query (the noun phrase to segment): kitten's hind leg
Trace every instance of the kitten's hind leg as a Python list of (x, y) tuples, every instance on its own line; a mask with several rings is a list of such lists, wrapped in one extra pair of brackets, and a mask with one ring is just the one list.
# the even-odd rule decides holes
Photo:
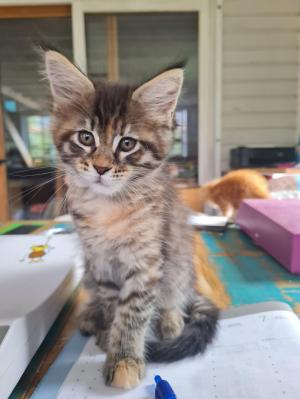
[(110, 330), (110, 326), (111, 322), (108, 322), (107, 315), (106, 318), (103, 314), (103, 309), (99, 310), (99, 306), (95, 312), (95, 306), (86, 305), (87, 306), (78, 317), (78, 326), (80, 331), (83, 336), (89, 336), (94, 335), (96, 338), (96, 345), (105, 352), (107, 352), (108, 342)]
[(160, 321), (160, 332), (162, 336), (163, 339), (173, 339), (181, 335), (182, 331), (184, 327), (184, 320), (182, 314), (176, 309), (169, 309), (171, 310), (166, 310), (162, 311), (162, 313)]
[(102, 332), (106, 332), (105, 336), (107, 336), (107, 332), (110, 328), (111, 324), (113, 320), (115, 309), (115, 301), (111, 301), (111, 303), (106, 303), (103, 298), (98, 298), (98, 296), (95, 300), (87, 304), (83, 311), (81, 313), (78, 318), (78, 324), (80, 332), (84, 335), (95, 335), (97, 338), (97, 342), (102, 349), (102, 344), (104, 345), (103, 337), (101, 337)]
[[(78, 318), (78, 323), (79, 329), (82, 335), (87, 336), (94, 335), (96, 338), (96, 345), (105, 352), (107, 352), (107, 348), (110, 330), (110, 326), (111, 322), (108, 322), (108, 317), (104, 316), (104, 312), (103, 307), (100, 311), (98, 306), (94, 306), (94, 303), (93, 306), (89, 305), (82, 311)], [(108, 312), (108, 310), (105, 311)]]
[(98, 281), (96, 282), (91, 274), (85, 273), (84, 283), (91, 296), (90, 302), (89, 302), (81, 313), (78, 319), (79, 323), (79, 329), (83, 335), (94, 335), (97, 337), (97, 341), (102, 350), (106, 346), (104, 337), (101, 336), (103, 331), (106, 338), (109, 329), (114, 317), (116, 303), (118, 302), (119, 289), (113, 282), (107, 281)]
[(99, 328), (99, 325), (103, 319), (102, 311), (99, 311), (97, 304), (93, 302), (86, 305), (86, 306), (82, 311), (78, 317), (78, 327), (82, 335), (87, 336), (96, 334)]
[(96, 344), (99, 348), (105, 352), (109, 351), (108, 350), (108, 343), (109, 339), (110, 329), (106, 329), (104, 330), (98, 330), (96, 334)]

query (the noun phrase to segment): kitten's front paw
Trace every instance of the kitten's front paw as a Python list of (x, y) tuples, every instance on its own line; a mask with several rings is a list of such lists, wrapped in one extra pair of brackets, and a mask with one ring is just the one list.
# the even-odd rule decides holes
[(127, 358), (120, 359), (112, 355), (108, 355), (104, 368), (103, 373), (106, 384), (117, 388), (125, 389), (129, 389), (133, 388), (139, 384), (145, 373), (145, 367), (144, 363), (141, 359)]
[(175, 310), (171, 310), (169, 311), (165, 311), (162, 316), (160, 323), (160, 327), (161, 333), (163, 339), (173, 339), (181, 335), (182, 331), (184, 327), (184, 322), (183, 318), (181, 314)]

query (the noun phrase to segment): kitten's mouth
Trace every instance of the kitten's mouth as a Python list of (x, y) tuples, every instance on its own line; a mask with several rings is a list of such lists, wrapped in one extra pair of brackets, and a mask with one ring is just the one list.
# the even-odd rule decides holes
[(105, 179), (103, 177), (99, 176), (96, 179), (95, 183), (97, 186), (101, 186), (109, 188), (109, 186), (110, 188), (113, 182), (109, 181), (105, 181)]

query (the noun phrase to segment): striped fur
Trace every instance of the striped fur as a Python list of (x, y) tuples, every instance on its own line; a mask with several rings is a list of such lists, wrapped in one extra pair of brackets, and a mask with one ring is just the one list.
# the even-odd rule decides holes
[[(80, 327), (84, 333), (96, 335), (98, 344), (108, 353), (103, 375), (107, 384), (123, 388), (130, 388), (136, 385), (143, 376), (145, 359), (160, 361), (172, 361), (204, 351), (215, 335), (218, 313), (216, 307), (195, 290), (196, 277), (193, 265), (193, 235), (187, 224), (187, 212), (178, 199), (169, 177), (166, 158), (172, 142), (172, 135), (175, 124), (173, 116), (182, 82), (182, 70), (177, 68), (162, 73), (139, 87), (102, 83), (92, 89), (90, 82), (84, 75), (80, 76), (76, 68), (59, 54), (52, 51), (46, 54), (46, 66), (54, 100), (53, 125), (53, 134), (68, 181), (68, 205), (82, 242), (86, 261), (84, 283), (91, 297), (80, 318)], [(88, 131), (90, 146), (83, 145), (78, 132)], [(121, 150), (120, 141), (128, 137), (135, 140), (127, 143), (129, 152)], [(106, 171), (99, 176), (94, 166)], [(80, 91), (73, 88), (79, 78)]]

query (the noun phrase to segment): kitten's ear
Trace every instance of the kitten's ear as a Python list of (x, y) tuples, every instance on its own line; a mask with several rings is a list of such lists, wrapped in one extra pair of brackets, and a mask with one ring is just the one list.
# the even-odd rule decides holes
[(83, 99), (87, 96), (94, 92), (94, 87), (92, 82), (74, 65), (64, 56), (58, 52), (51, 50), (45, 51), (45, 72), (50, 84), (51, 91), (55, 104), (61, 104), (71, 102), (75, 100)]
[(132, 99), (142, 105), (145, 111), (151, 118), (159, 123), (171, 125), (173, 116), (181, 89), (183, 81), (183, 68), (174, 68), (166, 71), (158, 75), (138, 88), (133, 92)]

